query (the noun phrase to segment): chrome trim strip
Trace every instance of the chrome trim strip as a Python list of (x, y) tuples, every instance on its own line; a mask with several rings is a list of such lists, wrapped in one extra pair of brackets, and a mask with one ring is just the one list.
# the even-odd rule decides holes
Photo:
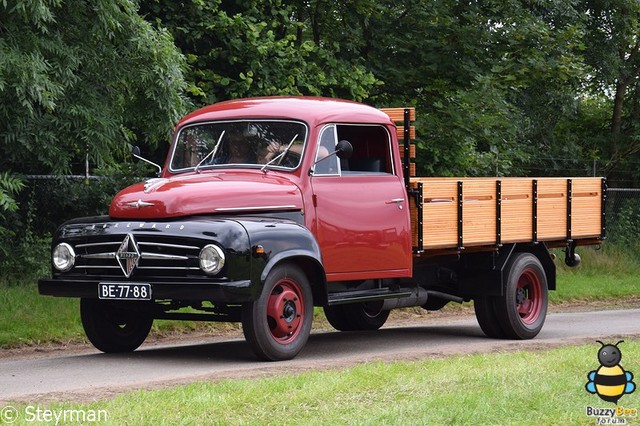
[(142, 266), (138, 266), (137, 269), (154, 270), (196, 270), (200, 271), (201, 269), (198, 267), (162, 267)]
[(296, 205), (281, 205), (279, 206), (263, 206), (243, 207), (216, 208), (215, 211), (225, 212), (226, 211), (242, 211), (265, 210), (271, 210), (278, 209), (276, 210), (291, 209), (297, 209)]
[(154, 246), (172, 248), (183, 249), (200, 250), (200, 247), (194, 246), (181, 245), (166, 243), (141, 242), (138, 242), (138, 245), (141, 246), (145, 245), (146, 246)]
[[(200, 270), (200, 267), (163, 267), (143, 266), (139, 266), (135, 269), (158, 270)], [(74, 267), (77, 269), (119, 269), (119, 266), (103, 266), (83, 265)]]
[(79, 244), (74, 247), (78, 248), (91, 247), (102, 246), (113, 245), (117, 245), (119, 246), (121, 242), (115, 241), (111, 242), (108, 242), (92, 243)]
[(185, 256), (174, 255), (164, 254), (158, 254), (154, 253), (142, 252), (141, 255), (141, 259), (144, 260), (150, 259), (157, 260), (189, 260), (189, 257)]
[(78, 255), (77, 257), (83, 258), (98, 259), (115, 259), (116, 253), (114, 252), (108, 252), (106, 253), (85, 254)]
[(79, 265), (74, 267), (76, 268), (74, 269), (120, 269), (120, 267), (116, 265), (117, 266), (101, 265), (103, 266), (97, 265), (99, 266), (89, 265)]

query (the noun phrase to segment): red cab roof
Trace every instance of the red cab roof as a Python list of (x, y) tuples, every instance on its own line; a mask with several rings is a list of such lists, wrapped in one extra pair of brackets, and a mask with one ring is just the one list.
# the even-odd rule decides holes
[(259, 98), (249, 98), (220, 102), (197, 110), (184, 117), (177, 126), (195, 122), (231, 119), (249, 118), (254, 119), (274, 118), (281, 119), (294, 119), (303, 121), (312, 127), (326, 122), (391, 124), (391, 120), (386, 114), (375, 108), (355, 102), (331, 98), (313, 97), (263, 97)]

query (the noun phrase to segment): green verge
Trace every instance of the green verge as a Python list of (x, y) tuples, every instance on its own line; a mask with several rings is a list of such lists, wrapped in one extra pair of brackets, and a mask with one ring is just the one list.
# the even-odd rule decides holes
[[(599, 368), (597, 354), (600, 344), (594, 344), (537, 351), (465, 355), (417, 361), (385, 363), (367, 363), (345, 369), (295, 374), (257, 380), (241, 380), (203, 381), (170, 389), (149, 391), (132, 391), (109, 400), (86, 403), (55, 403), (37, 406), (60, 414), (65, 410), (104, 410), (101, 424), (182, 425), (355, 424), (436, 424), (475, 425), (511, 424), (518, 425), (596, 424), (597, 419), (586, 415), (586, 407), (615, 408), (614, 404), (605, 402), (585, 390), (588, 372)], [(640, 361), (640, 341), (630, 339), (619, 346), (623, 355), (621, 365), (628, 371), (636, 371)], [(623, 395), (618, 404), (628, 408), (640, 408), (639, 393)], [(27, 405), (17, 407), (22, 416), (16, 424), (27, 424), (24, 415)], [(627, 423), (636, 423), (638, 417), (626, 417)]]
[[(63, 343), (85, 340), (79, 317), (79, 304), (77, 299), (46, 297), (38, 295), (36, 285), (37, 278), (7, 279), (0, 279), (0, 348), (39, 344), (44, 342)], [(550, 302), (555, 305), (578, 302), (585, 303), (602, 300), (615, 306), (627, 300), (636, 301), (640, 298), (640, 262), (633, 254), (623, 251), (612, 245), (605, 246), (605, 250), (595, 250), (588, 248), (581, 248), (580, 253), (583, 259), (582, 265), (576, 269), (569, 269), (563, 265), (562, 252), (557, 251), (558, 279), (558, 290), (550, 293)], [(152, 331), (153, 335), (188, 332), (194, 330), (216, 332), (241, 329), (238, 324), (208, 323), (173, 321), (156, 321)], [(321, 310), (317, 310), (314, 322), (319, 327), (328, 327)], [(444, 309), (457, 309), (458, 305), (451, 304)]]

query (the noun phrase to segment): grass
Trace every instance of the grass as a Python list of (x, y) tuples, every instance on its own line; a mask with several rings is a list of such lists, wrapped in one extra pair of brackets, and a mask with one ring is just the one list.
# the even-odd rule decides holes
[[(599, 367), (597, 352), (600, 346), (594, 344), (537, 351), (466, 355), (417, 361), (386, 363), (368, 363), (340, 370), (286, 375), (282, 377), (253, 380), (204, 381), (165, 390), (128, 392), (110, 400), (87, 403), (52, 403), (45, 408), (59, 412), (63, 410), (105, 410), (108, 420), (105, 424), (263, 425), (298, 424), (452, 424), (459, 425), (512, 424), (517, 425), (596, 424), (596, 418), (586, 416), (586, 407), (616, 407), (586, 392), (587, 373)], [(640, 341), (629, 340), (620, 345), (623, 356), (621, 365), (631, 372), (640, 360)], [(638, 408), (638, 395), (632, 394), (622, 396), (619, 404), (629, 408)], [(626, 418), (627, 422), (635, 423), (638, 418)], [(15, 407), (24, 413), (25, 405)]]
[[(0, 347), (10, 347), (50, 342), (84, 341), (85, 337), (79, 318), (79, 304), (77, 299), (46, 297), (38, 295), (36, 285), (37, 278), (25, 278), (20, 281), (0, 279)], [(561, 252), (557, 252), (558, 276), (558, 290), (550, 293), (551, 304), (559, 304), (576, 302), (587, 303), (600, 300), (611, 301), (612, 305), (627, 300), (637, 300), (640, 296), (640, 260), (610, 244), (605, 250), (579, 249), (583, 260), (582, 265), (577, 269), (569, 269), (563, 265)], [(187, 332), (194, 330), (217, 332), (221, 330), (239, 330), (239, 324), (187, 322), (179, 321), (155, 321), (152, 333), (156, 335), (177, 332)], [(321, 327), (327, 327), (322, 310), (316, 310), (314, 323)], [(456, 309), (457, 305), (453, 305), (444, 309)]]
[(582, 264), (577, 268), (569, 268), (563, 264), (563, 253), (559, 252), (556, 262), (558, 266), (558, 275), (557, 290), (550, 293), (550, 301), (554, 303), (601, 300), (622, 301), (640, 297), (640, 263), (638, 258), (631, 253), (623, 251), (620, 247), (611, 245), (605, 246), (605, 250), (596, 250), (588, 248), (579, 249), (582, 260)]

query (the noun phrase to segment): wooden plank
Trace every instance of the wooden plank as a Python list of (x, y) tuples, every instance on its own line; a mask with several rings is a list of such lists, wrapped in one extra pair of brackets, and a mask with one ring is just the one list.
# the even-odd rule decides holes
[(434, 178), (423, 182), (423, 244), (425, 249), (457, 247), (457, 180), (447, 180)]
[(567, 178), (542, 178), (538, 180), (538, 240), (543, 241), (565, 239), (567, 236)]
[[(400, 149), (402, 152), (403, 146), (402, 148), (402, 144), (404, 140), (404, 126), (397, 126), (396, 130), (396, 134), (399, 142), (400, 142)], [(415, 126), (410, 126), (409, 135), (410, 140), (415, 140), (416, 138), (416, 133)]]
[[(392, 121), (397, 122), (404, 122), (404, 113), (405, 107), (399, 107), (397, 108), (381, 108), (380, 110), (385, 113), (390, 117)], [(415, 107), (409, 107), (410, 113), (410, 121), (415, 121), (416, 118)]]
[(473, 180), (463, 179), (463, 244), (465, 247), (470, 246), (496, 244), (496, 194), (495, 183), (497, 179), (475, 179)]
[(602, 185), (601, 180), (591, 179), (585, 179), (573, 178), (573, 185), (572, 218), (572, 234), (573, 238), (582, 238), (599, 236), (602, 230), (601, 220), (602, 220), (600, 201), (602, 196)]
[[(409, 151), (409, 158), (411, 159), (415, 159), (416, 157), (416, 148), (415, 144), (410, 144)], [(400, 150), (400, 158), (404, 159), (404, 149), (401, 145)]]
[(532, 213), (533, 203), (532, 178), (505, 178), (501, 179), (502, 185), (502, 197), (501, 201), (502, 213), (502, 243), (509, 243), (529, 241), (533, 241), (533, 222)]

